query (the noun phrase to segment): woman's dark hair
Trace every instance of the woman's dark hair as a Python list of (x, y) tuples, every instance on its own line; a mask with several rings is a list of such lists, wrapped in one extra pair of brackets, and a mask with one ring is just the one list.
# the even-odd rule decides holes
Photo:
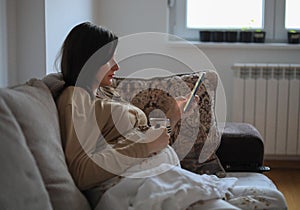
[[(100, 27), (89, 22), (84, 22), (74, 27), (67, 36), (65, 40), (61, 49), (61, 71), (65, 82), (65, 86), (75, 86), (75, 84), (84, 88), (87, 89), (91, 88), (91, 85), (99, 68), (110, 60), (112, 57), (116, 48), (118, 37), (108, 30), (102, 27)], [(90, 61), (92, 57), (95, 57)]]

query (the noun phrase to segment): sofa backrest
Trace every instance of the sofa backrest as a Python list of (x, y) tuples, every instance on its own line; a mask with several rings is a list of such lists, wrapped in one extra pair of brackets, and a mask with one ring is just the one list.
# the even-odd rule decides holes
[[(52, 209), (49, 196), (43, 182), (41, 175), (37, 166), (35, 160), (26, 143), (26, 140), (21, 128), (5, 100), (1, 96), (0, 101), (0, 163), (1, 167), (0, 180), (0, 209), (46, 209), (44, 210)], [(2, 95), (4, 91), (0, 89), (0, 94)]]
[(25, 84), (9, 88), (0, 89), (0, 126), (1, 135), (0, 146), (1, 166), (4, 166), (5, 172), (1, 174), (1, 178), (0, 209), (59, 209), (63, 210), (68, 209), (89, 210), (90, 207), (86, 199), (75, 185), (66, 165), (64, 154), (61, 143), (59, 123), (57, 109), (50, 90), (44, 82), (35, 78)]

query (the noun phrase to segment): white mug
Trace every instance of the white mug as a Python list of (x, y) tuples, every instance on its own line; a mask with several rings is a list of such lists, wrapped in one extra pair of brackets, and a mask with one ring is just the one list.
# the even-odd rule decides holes
[(158, 128), (162, 126), (167, 128), (168, 129), (168, 133), (172, 132), (171, 131), (170, 120), (167, 118), (149, 118), (150, 125), (156, 128)]

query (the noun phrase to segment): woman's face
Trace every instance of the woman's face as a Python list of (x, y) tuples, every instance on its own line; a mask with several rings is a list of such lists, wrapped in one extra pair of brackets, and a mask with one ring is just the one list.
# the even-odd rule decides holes
[(119, 70), (119, 67), (115, 59), (115, 56), (113, 56), (107, 63), (102, 66), (101, 66), (96, 75), (96, 79), (99, 83), (100, 81), (100, 86), (108, 86), (112, 85), (112, 80), (114, 76), (116, 71)]

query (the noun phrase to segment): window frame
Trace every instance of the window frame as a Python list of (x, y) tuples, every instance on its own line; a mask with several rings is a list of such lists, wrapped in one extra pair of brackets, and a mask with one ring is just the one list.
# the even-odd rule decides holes
[[(287, 43), (287, 33), (288, 29), (285, 28), (285, 0), (264, 0), (264, 18), (263, 22), (264, 28), (263, 30), (266, 31), (266, 43)], [(180, 37), (187, 40), (194, 41), (199, 41), (199, 29), (190, 29), (186, 27), (187, 0), (169, 0), (169, 33)]]

